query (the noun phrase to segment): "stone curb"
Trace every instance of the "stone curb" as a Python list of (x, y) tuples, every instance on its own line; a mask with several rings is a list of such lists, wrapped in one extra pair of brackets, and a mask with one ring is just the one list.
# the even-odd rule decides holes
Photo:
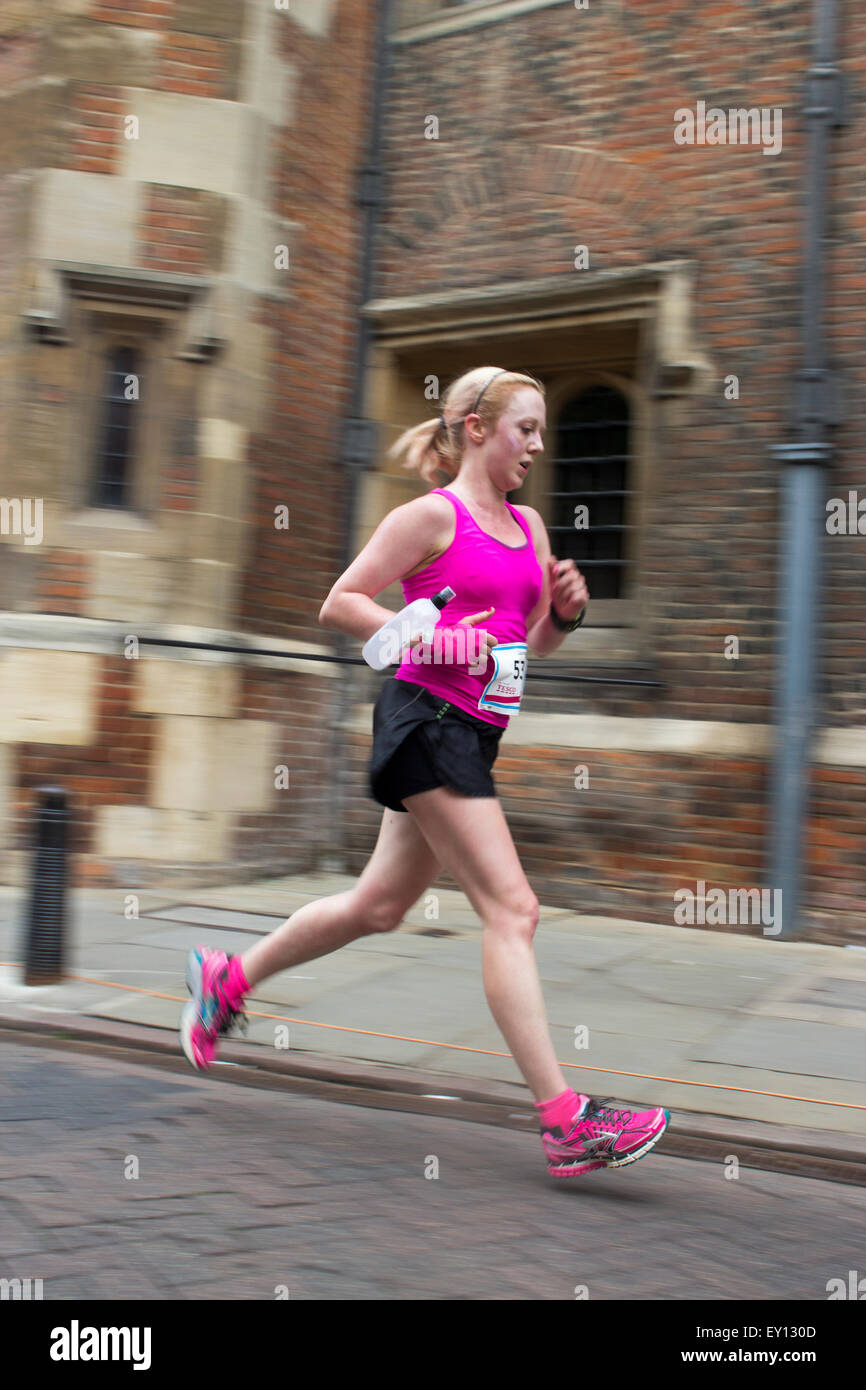
[[(448, 1075), (395, 1066), (360, 1063), (351, 1059), (327, 1060), (305, 1056), (264, 1053), (251, 1062), (248, 1048), (228, 1041), (222, 1045), (220, 1066), (212, 1079), (264, 1089), (303, 1094), (332, 1102), (430, 1115), (538, 1133), (537, 1120), (525, 1087), (498, 1082), (469, 1082)], [(741, 1166), (866, 1187), (866, 1141), (854, 1136), (831, 1137), (821, 1131), (680, 1110), (674, 1112), (670, 1128), (657, 1148), (661, 1154), (723, 1164), (735, 1157)], [(92, 1055), (132, 1057), (189, 1077), (190, 1069), (173, 1032), (148, 1026), (88, 1019), (76, 1014), (54, 1014), (49, 1022), (0, 1014), (0, 1037), (53, 1048), (63, 1045), (75, 1051)]]

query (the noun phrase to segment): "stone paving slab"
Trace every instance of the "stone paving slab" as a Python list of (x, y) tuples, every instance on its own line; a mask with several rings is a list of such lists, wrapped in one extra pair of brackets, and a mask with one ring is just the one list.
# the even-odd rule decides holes
[(694, 1060), (753, 1067), (757, 1058), (763, 1068), (776, 1074), (795, 1074), (815, 1083), (839, 1078), (863, 1084), (866, 1080), (866, 1036), (863, 1032), (829, 1024), (773, 1018), (747, 1020), (701, 1049)]
[(148, 921), (188, 922), (194, 925), (207, 925), (212, 927), (249, 928), (259, 934), (267, 934), (286, 917), (285, 911), (271, 914), (247, 912), (239, 909), (176, 905), (148, 911), (141, 916)]

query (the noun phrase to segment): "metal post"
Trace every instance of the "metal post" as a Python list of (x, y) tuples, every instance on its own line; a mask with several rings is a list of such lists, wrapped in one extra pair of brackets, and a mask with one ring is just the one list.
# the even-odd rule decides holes
[(780, 641), (781, 664), (777, 702), (776, 754), (771, 791), (772, 835), (770, 850), (770, 885), (780, 891), (781, 919), (780, 939), (792, 939), (801, 932), (800, 908), (803, 874), (803, 829), (808, 808), (810, 744), (813, 730), (818, 650), (818, 597), (821, 586), (821, 534), (825, 513), (823, 503), (825, 473), (822, 454), (812, 462), (788, 467), (784, 476), (780, 607), (782, 611)]
[(66, 789), (54, 786), (40, 788), (38, 794), (39, 808), (37, 817), (29, 907), (23, 955), (25, 985), (46, 985), (60, 982), (64, 975), (64, 943), (66, 908), (68, 831), (69, 816)]
[[(376, 255), (380, 210), (384, 204), (385, 123), (390, 67), (390, 41), (394, 0), (379, 0), (375, 7), (375, 27), (370, 63), (370, 119), (365, 162), (359, 171), (358, 203), (361, 209), (359, 240), (360, 248), (356, 333), (349, 410), (344, 422), (340, 451), (344, 497), (339, 573), (343, 573), (351, 563), (360, 494), (360, 475), (374, 466), (378, 441), (377, 423), (363, 417), (373, 326), (362, 310), (374, 293), (377, 274)], [(345, 790), (346, 718), (356, 695), (356, 680), (340, 679), (332, 704), (333, 720), (330, 729), (330, 758), (333, 771), (327, 790), (327, 831), (329, 838), (320, 863), (338, 872), (346, 868)], [(341, 632), (334, 641), (337, 655), (344, 658), (358, 645)]]
[(797, 374), (792, 439), (771, 449), (783, 466), (782, 533), (778, 589), (779, 628), (776, 733), (770, 797), (772, 825), (768, 857), (771, 888), (781, 891), (781, 938), (790, 939), (802, 933), (801, 908), (803, 843), (810, 785), (810, 744), (815, 718), (819, 643), (821, 563), (825, 532), (822, 496), (833, 451), (827, 434), (841, 420), (837, 379), (828, 364), (824, 330), (828, 211), (827, 186), (831, 131), (844, 123), (845, 94), (836, 60), (837, 0), (815, 0), (813, 11), (814, 47), (803, 114), (807, 124), (804, 211), (804, 255), (802, 297), (802, 368)]

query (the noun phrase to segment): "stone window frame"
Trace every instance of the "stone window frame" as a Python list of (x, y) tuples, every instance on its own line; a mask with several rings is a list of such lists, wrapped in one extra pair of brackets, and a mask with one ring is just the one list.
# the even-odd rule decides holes
[[(140, 311), (131, 312), (120, 306), (106, 305), (84, 309), (76, 349), (79, 359), (80, 394), (75, 402), (68, 460), (74, 491), (69, 503), (74, 512), (95, 519), (100, 514), (120, 525), (127, 516), (150, 521), (158, 510), (160, 495), (160, 467), (170, 448), (170, 375), (168, 367), (172, 321)], [(107, 356), (113, 349), (125, 345), (133, 347), (140, 356), (140, 397), (132, 407), (138, 412), (129, 477), (129, 501), (122, 507), (102, 505), (95, 498), (105, 399), (104, 387)]]
[[(590, 601), (586, 622), (576, 633), (566, 635), (554, 657), (570, 664), (597, 663), (606, 669), (652, 663), (647, 605), (641, 577), (649, 495), (663, 423), (678, 424), (683, 399), (704, 389), (712, 372), (709, 363), (692, 339), (691, 325), (696, 268), (693, 262), (679, 260), (596, 274), (591, 278), (557, 277), (368, 302), (361, 310), (374, 324), (374, 344), (369, 385), (373, 406), (369, 413), (376, 419), (376, 403), (391, 399), (402, 356), (429, 349), (431, 359), (441, 361), (452, 347), (477, 346), (478, 360), (491, 360), (486, 340), (518, 334), (537, 343), (546, 332), (572, 328), (585, 335), (593, 326), (632, 325), (636, 334), (634, 378), (593, 366), (547, 372), (547, 438), (551, 437), (559, 408), (579, 389), (594, 382), (613, 385), (628, 397), (631, 416), (630, 451), (634, 457), (627, 533), (628, 565), (624, 598)], [(530, 470), (520, 498), (547, 519), (544, 502), (548, 448), (540, 471)], [(532, 360), (526, 359), (526, 370), (533, 372)]]
[[(37, 268), (31, 301), (22, 318), (36, 339), (76, 352), (79, 393), (72, 406), (66, 461), (67, 490), (65, 524), (76, 527), (98, 526), (108, 545), (113, 531), (119, 543), (128, 530), (152, 529), (158, 524), (162, 466), (171, 449), (171, 360), (210, 362), (225, 344), (215, 329), (214, 282), (202, 276), (73, 262), (41, 261)], [(144, 354), (143, 374), (149, 378), (134, 468), (131, 505), (122, 508), (93, 505), (93, 486), (103, 405), (104, 361), (109, 345), (130, 342)]]

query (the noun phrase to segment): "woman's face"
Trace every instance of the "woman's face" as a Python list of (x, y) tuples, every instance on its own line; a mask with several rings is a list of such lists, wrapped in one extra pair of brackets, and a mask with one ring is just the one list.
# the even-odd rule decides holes
[(526, 386), (515, 390), (499, 419), (493, 434), (487, 438), (486, 460), (491, 480), (505, 493), (521, 486), (537, 455), (544, 451), (543, 432), (546, 426), (546, 415), (544, 398), (534, 387)]

